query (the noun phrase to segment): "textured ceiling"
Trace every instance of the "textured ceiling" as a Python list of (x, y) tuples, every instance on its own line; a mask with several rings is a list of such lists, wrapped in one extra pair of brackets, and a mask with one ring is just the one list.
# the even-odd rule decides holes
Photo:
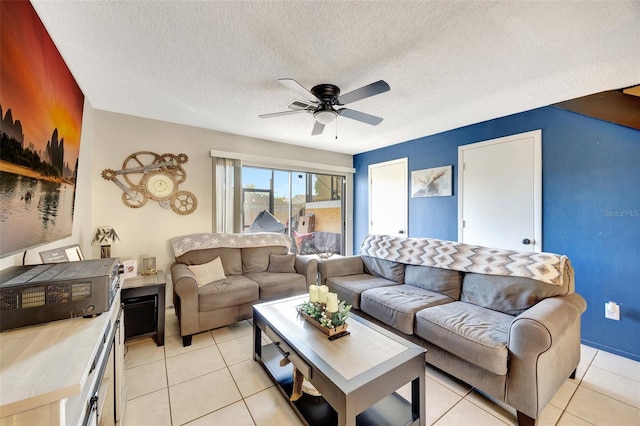
[[(397, 1), (154, 1), (37, 1), (32, 3), (93, 108), (316, 148), (353, 154), (602, 91), (630, 86), (640, 82), (640, 1), (569, 2)], [(311, 136), (313, 116), (305, 113), (261, 120), (257, 115), (284, 110), (297, 95), (277, 82), (278, 78), (293, 78), (308, 89), (319, 83), (336, 84), (345, 93), (383, 78), (391, 86), (391, 91), (347, 105), (351, 108), (385, 118), (381, 125), (371, 126), (339, 116), (336, 125), (327, 125), (323, 135)]]

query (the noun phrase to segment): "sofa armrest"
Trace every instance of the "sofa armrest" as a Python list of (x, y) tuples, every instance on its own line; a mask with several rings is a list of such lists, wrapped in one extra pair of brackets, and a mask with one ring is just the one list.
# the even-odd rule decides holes
[(364, 265), (360, 256), (361, 255), (349, 256), (333, 257), (320, 261), (318, 267), (321, 279), (321, 283), (324, 284), (327, 278), (354, 275), (364, 273)]
[(304, 275), (306, 279), (307, 287), (312, 284), (314, 284), (317, 282), (318, 268), (318, 261), (314, 256), (310, 255), (296, 255), (294, 267), (297, 273)]
[(198, 332), (199, 319), (198, 316), (199, 312), (198, 305), (198, 286), (194, 275), (186, 264), (176, 262), (172, 264), (170, 268), (174, 294), (174, 303), (179, 319), (181, 336), (186, 336), (194, 334)]
[(506, 402), (530, 417), (537, 418), (542, 410), (553, 397), (559, 388), (576, 369), (580, 359), (580, 321), (582, 313), (586, 310), (586, 302), (579, 294), (574, 293), (566, 296), (550, 297), (539, 302), (515, 318), (510, 327), (508, 346), (510, 358), (506, 393)]

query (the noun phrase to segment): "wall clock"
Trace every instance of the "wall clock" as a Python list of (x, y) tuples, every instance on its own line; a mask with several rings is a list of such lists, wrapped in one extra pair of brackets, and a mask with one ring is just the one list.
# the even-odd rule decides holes
[[(149, 199), (157, 201), (162, 208), (171, 208), (176, 214), (187, 215), (196, 210), (198, 202), (195, 195), (189, 191), (179, 190), (178, 186), (186, 180), (186, 174), (182, 165), (188, 161), (188, 156), (184, 154), (175, 155), (171, 154), (160, 155), (147, 151), (140, 151), (126, 157), (121, 170), (104, 169), (101, 176), (106, 180), (112, 181), (123, 191), (122, 200), (125, 205), (131, 208), (139, 208), (146, 204)], [(118, 179), (119, 175), (123, 178), (124, 182)]]

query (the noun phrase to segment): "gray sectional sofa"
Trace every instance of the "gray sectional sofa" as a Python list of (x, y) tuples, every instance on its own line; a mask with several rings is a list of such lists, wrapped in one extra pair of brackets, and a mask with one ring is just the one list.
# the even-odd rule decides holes
[[(317, 260), (311, 256), (299, 256), (289, 252), (291, 247), (291, 238), (283, 234), (268, 233), (258, 234), (228, 234), (203, 233), (183, 236), (172, 240), (175, 261), (170, 268), (173, 285), (173, 298), (184, 346), (190, 346), (193, 334), (221, 327), (252, 317), (252, 307), (254, 303), (305, 293), (310, 285), (317, 281)], [(216, 258), (220, 258), (224, 272), (222, 279), (199, 284), (191, 267), (195, 265), (205, 265), (213, 262)]]
[(587, 306), (585, 300), (575, 292), (573, 269), (567, 257), (548, 253), (531, 253), (501, 250), (440, 240), (421, 238), (404, 238), (381, 235), (369, 235), (364, 241), (359, 255), (330, 258), (319, 263), (320, 278), (340, 299), (353, 306), (355, 312), (427, 348), (425, 361), (517, 409), (519, 425), (535, 424), (542, 411), (568, 377), (574, 375), (580, 358), (580, 319)]

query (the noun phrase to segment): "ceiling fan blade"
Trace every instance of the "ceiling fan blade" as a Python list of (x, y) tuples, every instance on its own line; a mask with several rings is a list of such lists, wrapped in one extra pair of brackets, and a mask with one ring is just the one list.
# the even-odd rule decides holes
[(282, 116), (300, 113), (301, 112), (312, 112), (311, 110), (303, 109), (291, 109), (293, 110), (279, 112), (263, 114), (259, 115), (260, 118), (268, 118)]
[(311, 102), (316, 103), (321, 101), (308, 90), (301, 85), (296, 81), (292, 79), (288, 78), (285, 78), (277, 80), (282, 84), (291, 90), (297, 93), (305, 99)]
[(352, 91), (338, 97), (338, 104), (343, 105), (358, 101), (362, 99), (380, 94), (390, 90), (390, 86), (383, 80), (378, 81)]
[(377, 125), (384, 120), (380, 117), (379, 117), (354, 110), (345, 108), (337, 110), (338, 114), (342, 116), (356, 120), (368, 124), (373, 125)]
[(292, 109), (313, 109), (317, 108), (317, 103), (313, 103), (313, 104), (306, 101), (305, 101), (294, 99), (294, 100), (290, 102), (287, 106), (287, 108)]
[(317, 121), (316, 120), (311, 134), (314, 135), (318, 135), (322, 134), (324, 129), (325, 125)]

